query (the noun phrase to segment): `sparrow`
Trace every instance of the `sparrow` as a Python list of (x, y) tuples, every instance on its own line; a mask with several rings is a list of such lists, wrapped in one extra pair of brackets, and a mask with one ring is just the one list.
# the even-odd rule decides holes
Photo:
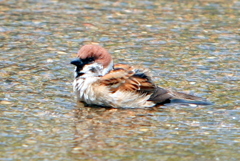
[(124, 64), (113, 64), (113, 60), (112, 57), (108, 51), (102, 47), (98, 45), (85, 45), (81, 47), (77, 54), (77, 58), (70, 62), (75, 66), (73, 88), (74, 92), (77, 96), (77, 100), (86, 104), (90, 105), (94, 105), (106, 107), (119, 108), (142, 108), (153, 107), (170, 103), (177, 103), (203, 105), (207, 105), (212, 104), (205, 101), (201, 98), (196, 96), (184, 93), (162, 88), (154, 84), (152, 80), (145, 70), (137, 69), (130, 65)]

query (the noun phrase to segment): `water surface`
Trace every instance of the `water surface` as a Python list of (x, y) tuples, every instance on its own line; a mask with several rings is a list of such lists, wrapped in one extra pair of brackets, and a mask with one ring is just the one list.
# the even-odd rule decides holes
[[(222, 0), (192, 1), (188, 0), (182, 1), (111, 1), (91, 1), (21, 0), (2, 0), (0, 4), (0, 32), (1, 62), (0, 66), (1, 86), (1, 108), (0, 159), (5, 161), (14, 160), (240, 160), (240, 112), (239, 103), (240, 93), (239, 54), (239, 31), (240, 3), (235, 0), (226, 1)], [(209, 106), (199, 106), (169, 105), (154, 109), (111, 109), (84, 107), (82, 103), (76, 103), (72, 92), (73, 68), (69, 63), (74, 57), (80, 46), (90, 43), (97, 43), (108, 49), (113, 56), (115, 62), (123, 62), (142, 66), (152, 72), (154, 81), (160, 86), (193, 93), (206, 98), (216, 104)]]

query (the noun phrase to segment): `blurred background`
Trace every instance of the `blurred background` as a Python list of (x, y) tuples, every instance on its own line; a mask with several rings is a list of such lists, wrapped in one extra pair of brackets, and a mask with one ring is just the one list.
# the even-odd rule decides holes
[[(169, 160), (212, 160), (240, 160), (240, 99), (240, 71), (239, 59), (240, 51), (240, 2), (236, 0), (134, 0), (130, 1), (119, 0), (0, 0), (0, 75), (1, 79), (0, 108), (0, 160), (6, 161), (17, 160)], [(74, 68), (69, 62), (75, 57), (78, 50), (83, 44), (101, 44), (113, 55), (115, 63), (126, 63), (147, 68), (153, 76), (154, 80), (159, 86), (188, 92), (206, 98), (215, 104), (210, 106), (190, 106), (173, 104), (151, 109), (110, 109), (85, 107), (80, 103), (76, 103), (72, 90), (73, 72)]]

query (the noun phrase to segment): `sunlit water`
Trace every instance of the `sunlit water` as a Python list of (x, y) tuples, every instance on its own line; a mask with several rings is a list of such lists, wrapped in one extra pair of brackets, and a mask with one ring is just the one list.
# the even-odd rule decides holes
[[(239, 29), (240, 3), (235, 0), (199, 1), (193, 2), (189, 0), (183, 1), (90, 1), (22, 0), (0, 0), (0, 7), (0, 59), (1, 93), (0, 160), (8, 161), (13, 160), (175, 160), (240, 160), (240, 111), (239, 104), (240, 93), (239, 89), (240, 71)], [(85, 107), (81, 104), (76, 102), (72, 93), (73, 67), (69, 63), (81, 45), (91, 43), (99, 43), (109, 50), (113, 55), (115, 62), (123, 62), (142, 66), (150, 70), (155, 82), (162, 87), (190, 92), (206, 98), (216, 104), (209, 106), (197, 106), (170, 105), (155, 109), (109, 109)]]

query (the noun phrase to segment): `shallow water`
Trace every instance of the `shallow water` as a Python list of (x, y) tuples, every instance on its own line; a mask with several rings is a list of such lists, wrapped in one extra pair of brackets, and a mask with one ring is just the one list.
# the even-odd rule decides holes
[[(14, 160), (240, 160), (240, 116), (239, 99), (240, 95), (239, 34), (240, 3), (236, 0), (226, 1), (222, 0), (193, 2), (189, 0), (183, 1), (92, 1), (20, 0), (2, 0), (0, 4), (0, 32), (1, 62), (0, 66), (1, 86), (1, 127), (0, 159), (5, 161)], [(109, 109), (85, 107), (74, 100), (71, 85), (73, 78), (73, 67), (68, 63), (74, 58), (79, 46), (90, 43), (99, 43), (109, 50), (113, 55), (115, 62), (122, 62), (143, 66), (151, 71), (155, 82), (163, 87), (190, 92), (206, 98), (216, 104), (209, 106), (197, 106), (169, 105), (156, 109)]]

